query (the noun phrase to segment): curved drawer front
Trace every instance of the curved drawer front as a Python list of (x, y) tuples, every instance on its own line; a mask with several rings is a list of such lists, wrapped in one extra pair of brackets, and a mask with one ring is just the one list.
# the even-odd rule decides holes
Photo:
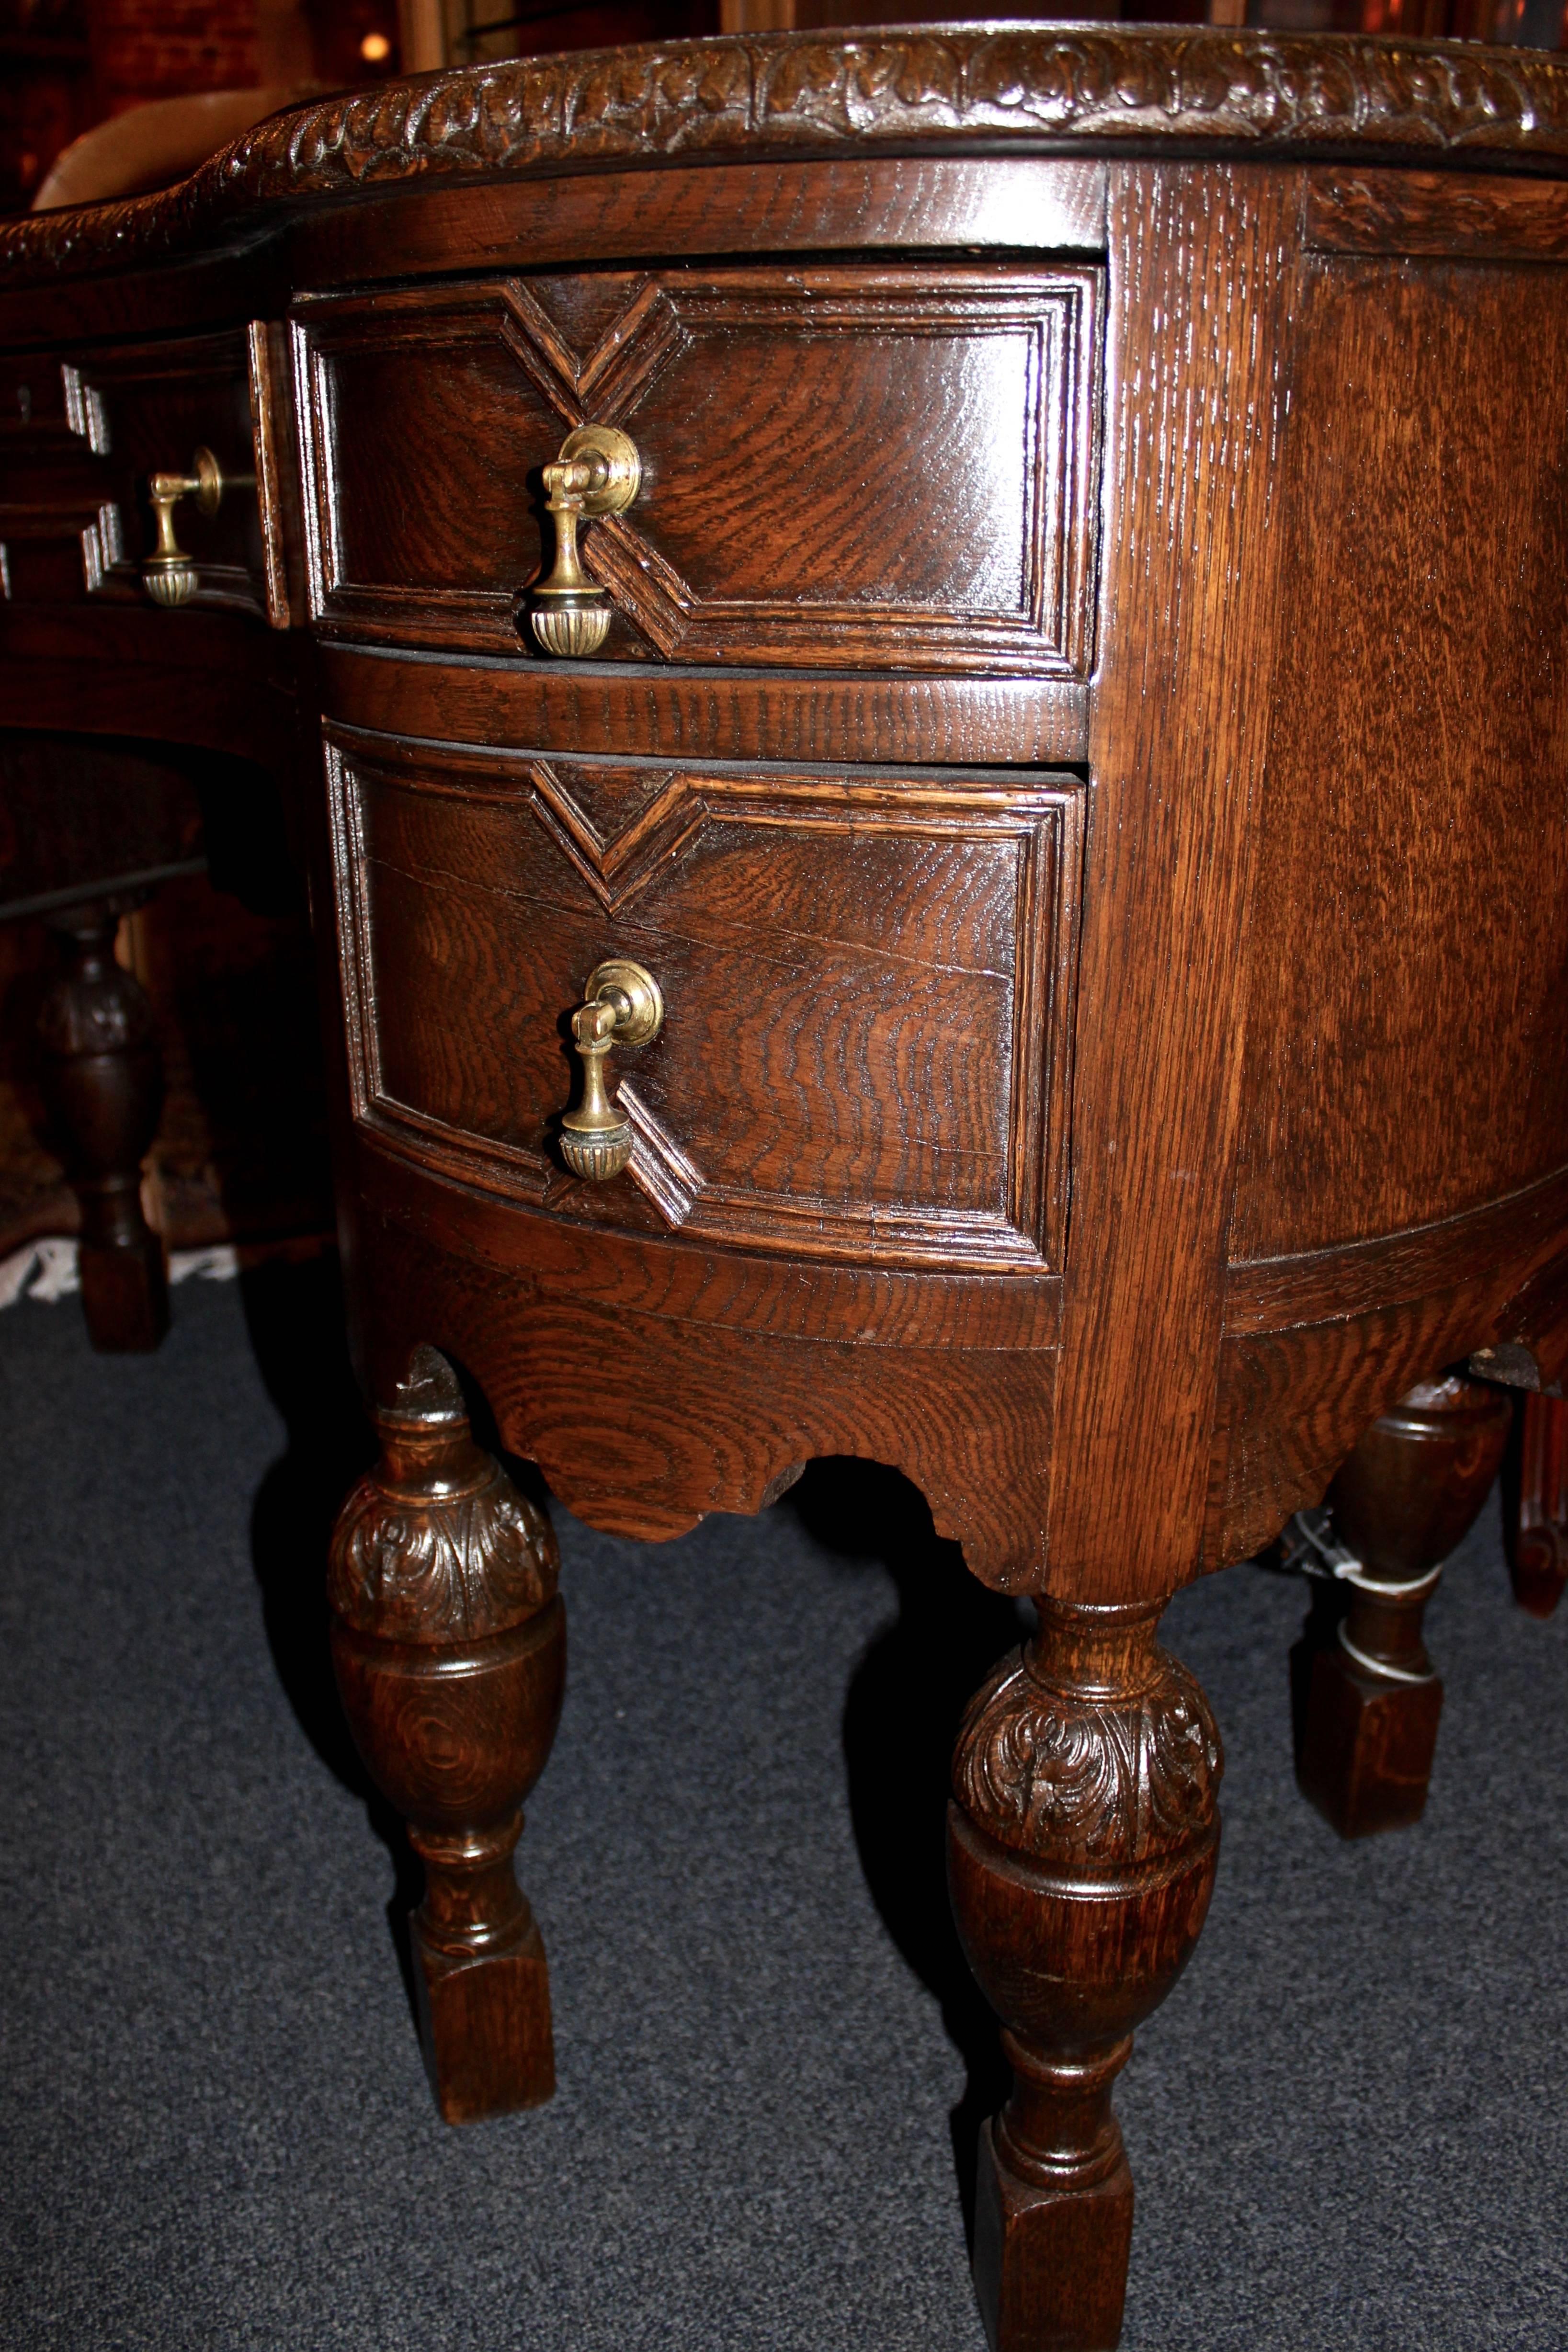
[[(356, 1117), (393, 1149), (493, 1193), (575, 1214), (684, 1230), (744, 1247), (857, 1260), (1037, 1272), (1059, 1262), (1082, 786), (1062, 776), (702, 768), (395, 748), (338, 730), (331, 741), (336, 866)], [(562, 1170), (556, 1138), (575, 1082), (567, 1024), (590, 972), (605, 957), (632, 958), (658, 978), (667, 1013), (656, 1043), (614, 1055), (613, 1078), (637, 1136), (630, 1171), (605, 1184), (579, 1183)]]
[(936, 267), (743, 269), (490, 281), (359, 297), (308, 299), (296, 307), (296, 362), (308, 433), (313, 614), (321, 625), (392, 641), (519, 650), (519, 598), (551, 558), (540, 507), (540, 471), (581, 423), (616, 426), (635, 439), (644, 472), (632, 509), (589, 526), (583, 558), (616, 605), (607, 657), (1086, 676), (1089, 664), (1090, 547), (1099, 273), (1089, 268), (1012, 272)]

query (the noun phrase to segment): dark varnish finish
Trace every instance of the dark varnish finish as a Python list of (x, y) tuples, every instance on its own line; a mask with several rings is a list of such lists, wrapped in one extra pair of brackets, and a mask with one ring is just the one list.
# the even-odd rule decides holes
[(1447, 1558), (1472, 1525), (1497, 1476), (1512, 1416), (1507, 1391), (1451, 1375), (1415, 1386), (1366, 1432), (1328, 1489), (1336, 1531), (1361, 1564), (1349, 1582), (1349, 1607), (1332, 1639), (1310, 1657), (1297, 1765), (1302, 1789), (1346, 1838), (1412, 1825), (1425, 1810), (1444, 1689), (1424, 1646), (1422, 1619)]
[(1510, 1564), (1516, 1600), (1530, 1614), (1544, 1619), (1554, 1612), (1568, 1583), (1568, 1402), (1560, 1397), (1527, 1393), (1519, 1402), (1516, 1455), (1506, 1491)]
[(635, 431), (644, 478), (633, 511), (600, 524), (584, 553), (616, 597), (611, 655), (727, 662), (1083, 676), (1089, 662), (1088, 514), (1091, 497), (1097, 277), (1091, 270), (1021, 273), (942, 263), (914, 271), (876, 268), (603, 274), (592, 279), (506, 279), (312, 299), (297, 306), (300, 377), (308, 388), (311, 613), (327, 625), (387, 641), (515, 651), (518, 597), (541, 565), (534, 484), (568, 428), (585, 420)]
[(68, 1177), (81, 1210), (79, 1268), (84, 1314), (93, 1346), (109, 1353), (154, 1349), (168, 1328), (169, 1309), (162, 1243), (148, 1226), (141, 1203), (142, 1162), (156, 1131), (163, 1079), (149, 1004), (140, 983), (114, 958), (119, 919), (138, 902), (134, 895), (70, 907), (50, 919), (59, 946), (60, 973), (42, 1004), (38, 1027), (45, 1095), (60, 1140)]
[(607, 755), (635, 744), (649, 758), (973, 766), (1081, 764), (1088, 757), (1088, 688), (1079, 682), (1006, 677), (940, 677), (910, 673), (832, 674), (598, 661), (582, 664), (402, 656), (333, 642), (323, 648), (319, 672), (326, 709), (346, 726), (434, 740), (535, 745), (542, 751)]
[[(359, 1118), (425, 1160), (514, 1198), (542, 1200), (559, 1169), (554, 1139), (570, 1084), (559, 1033), (573, 989), (612, 948), (658, 970), (669, 1013), (658, 1043), (627, 1062), (621, 1096), (638, 1136), (632, 1176), (671, 1227), (723, 1243), (862, 1261), (1043, 1271), (1059, 1261), (1065, 1196), (1067, 1011), (1076, 952), (1081, 791), (1069, 778), (668, 770), (655, 763), (478, 760), (451, 750), (413, 761), (362, 738), (334, 753), (337, 871), (355, 1105)], [(627, 1189), (585, 1185), (560, 1199), (592, 1215), (620, 1213)]]
[[(1436, 1564), (1480, 1491), (1504, 1408), (1447, 1371), (1469, 1361), (1551, 1387), (1568, 1367), (1568, 1113), (1559, 978), (1568, 947), (1568, 67), (1523, 50), (1088, 25), (812, 33), (531, 60), (327, 100), (258, 130), (179, 191), (0, 229), (0, 676), (11, 726), (237, 751), (289, 778), (317, 923), (354, 1340), (384, 1447), (333, 1546), (336, 1656), (355, 1732), (427, 1864), (416, 1948), (437, 2096), (454, 2116), (542, 2097), (551, 2079), (543, 1958), (509, 1854), (560, 1703), (561, 1633), (548, 1534), (472, 1443), (447, 1358), (521, 1454), (591, 1523), (650, 1539), (770, 1502), (814, 1453), (861, 1454), (904, 1469), (981, 1578), (1039, 1601), (1038, 1636), (979, 1693), (954, 1756), (950, 1868), (963, 1943), (1003, 2023), (1016, 2084), (981, 2147), (974, 2272), (995, 2352), (1111, 2346), (1119, 2331), (1133, 2197), (1110, 2087), (1201, 1929), (1215, 1868), (1220, 1739), (1200, 1689), (1154, 1637), (1177, 1587), (1257, 1549), (1329, 1488), (1366, 1562)], [(1414, 1595), (1359, 1592), (1326, 1679), (1303, 1777), (1353, 1829), (1417, 1811), (1433, 1703)], [(158, 614), (141, 598), (135, 465), (182, 466), (223, 432), (258, 487), (198, 539), (198, 609)], [(558, 453), (585, 425), (631, 436), (643, 469), (630, 503), (580, 517), (583, 572), (541, 638), (530, 594), (594, 483)], [(580, 1179), (558, 1149), (586, 1066), (573, 1038), (603, 1047), (620, 1173)], [(630, 1044), (595, 981), (605, 960), (641, 965), (662, 993), (663, 1026)], [(1561, 1464), (1531, 1408), (1521, 1546), (1563, 1523)]]
[(1200, 1686), (1154, 1640), (1159, 1603), (1083, 1607), (1043, 1600), (1038, 1634), (1021, 1654), (1005, 1659), (972, 1704), (955, 1749), (949, 1822), (949, 1878), (961, 1939), (984, 1991), (1001, 2018), (1015, 2084), (1005, 2109), (982, 2130), (973, 2244), (976, 2286), (992, 2352), (1037, 2352), (1047, 2347), (1113, 2347), (1119, 2341), (1132, 2221), (1133, 2186), (1110, 2093), (1131, 2053), (1132, 2032), (1163, 2000), (1192, 1954), (1207, 1911), (1218, 1857), (1221, 1741)]
[[(1300, 281), (1292, 428), (1280, 488), (1289, 585), (1258, 842), (1259, 887), (1287, 951), (1254, 961), (1231, 1258), (1243, 1261), (1398, 1232), (1488, 1202), (1568, 1161), (1568, 1084), (1554, 940), (1568, 899), (1568, 705), (1555, 686), (1568, 617), (1568, 305), (1556, 273), (1371, 259), (1308, 266)], [(1469, 902), (1484, 841), (1485, 921), (1455, 919)]]
[(409, 1826), (410, 1841), (426, 1867), (426, 1895), (412, 1921), (416, 1990), (427, 2065), (442, 2116), (453, 2124), (543, 2102), (555, 2089), (548, 1979), (542, 1937), (512, 1869), (523, 1801), (544, 1766), (560, 1717), (566, 1643), (554, 1537), (542, 1514), (473, 1443), (454, 1374), (434, 1349), (419, 1346), (390, 1402), (374, 1412), (382, 1458), (347, 1498), (333, 1535), (329, 1572), (333, 1659), (346, 1714), (368, 1768)]

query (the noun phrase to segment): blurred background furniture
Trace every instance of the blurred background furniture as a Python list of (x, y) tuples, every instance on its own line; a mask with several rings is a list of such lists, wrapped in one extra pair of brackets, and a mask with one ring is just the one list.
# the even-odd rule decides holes
[(1505, 1486), (1505, 1527), (1515, 1595), (1521, 1606), (1531, 1614), (1544, 1619), (1555, 1612), (1568, 1580), (1568, 1402), (1560, 1397), (1526, 1393), (1521, 1397), (1514, 1452)]
[[(276, 782), (258, 768), (175, 756), (149, 744), (68, 741), (0, 733), (0, 1259), (38, 1235), (79, 1233), (79, 1274), (89, 1334), (100, 1350), (153, 1348), (168, 1324), (165, 1250), (330, 1234), (332, 1223), (323, 1097), (310, 1021), (310, 951), (299, 877), (285, 851)], [(186, 93), (136, 105), (82, 133), (56, 158), (33, 198), (35, 211), (164, 187), (268, 113), (310, 94), (309, 85)], [(55, 970), (43, 959), (29, 918), (51, 935)], [(216, 891), (205, 848), (210, 833), (226, 890)]]

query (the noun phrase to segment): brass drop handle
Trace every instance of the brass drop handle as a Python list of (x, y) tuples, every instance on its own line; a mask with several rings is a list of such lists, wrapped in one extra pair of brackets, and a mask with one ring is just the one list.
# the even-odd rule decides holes
[(595, 968), (587, 983), (586, 1001), (571, 1019), (574, 1042), (584, 1066), (582, 1102), (562, 1118), (562, 1155), (571, 1172), (586, 1181), (605, 1181), (624, 1171), (632, 1158), (634, 1137), (630, 1122), (609, 1097), (605, 1084), (605, 1061), (612, 1045), (638, 1045), (651, 1042), (659, 1033), (665, 1013), (661, 992), (651, 974), (636, 962), (610, 959)]
[(190, 476), (156, 471), (149, 478), (149, 491), (157, 530), (156, 548), (142, 566), (142, 580), (152, 600), (169, 609), (182, 605), (193, 596), (198, 582), (195, 562), (179, 547), (174, 535), (174, 508), (181, 497), (193, 497), (198, 512), (206, 518), (216, 515), (226, 489), (256, 487), (254, 475), (225, 475), (210, 450), (201, 446), (194, 454)]
[(581, 657), (595, 655), (605, 641), (614, 612), (607, 592), (593, 584), (583, 572), (578, 549), (578, 528), (585, 519), (625, 511), (636, 499), (641, 479), (641, 460), (632, 439), (616, 428), (589, 425), (574, 429), (563, 441), (557, 459), (542, 468), (548, 511), (554, 522), (555, 562), (550, 576), (531, 592), (530, 621), (535, 639), (544, 651), (562, 656)]

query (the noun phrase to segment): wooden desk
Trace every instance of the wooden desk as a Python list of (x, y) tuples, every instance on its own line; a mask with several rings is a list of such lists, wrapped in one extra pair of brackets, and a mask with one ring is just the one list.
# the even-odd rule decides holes
[[(954, 1757), (951, 1880), (965, 1948), (1005, 2026), (1017, 2089), (984, 2144), (974, 2259), (986, 2324), (1004, 2347), (1110, 2346), (1118, 2333), (1132, 2200), (1110, 2085), (1200, 1932), (1216, 1864), (1220, 1738), (1201, 1689), (1154, 1638), (1169, 1594), (1269, 1540), (1394, 1399), (1479, 1349), (1517, 1376), (1555, 1376), (1568, 1334), (1568, 1064), (1563, 1053), (1568, 792), (1568, 67), (1525, 53), (1202, 32), (1014, 30), (767, 37), (515, 64), (327, 103), (260, 129), (178, 191), (0, 232), (5, 717), (15, 728), (171, 740), (266, 756), (290, 779), (310, 865), (338, 1113), (339, 1195), (359, 1355), (384, 1456), (344, 1507), (330, 1570), (341, 1685), (359, 1739), (428, 1864), (416, 1948), (441, 2112), (455, 2120), (547, 2097), (553, 2083), (544, 1957), (510, 1854), (562, 1700), (564, 1637), (548, 1528), (470, 1439), (458, 1381), (587, 1521), (647, 1538), (767, 1504), (815, 1453), (861, 1453), (907, 1471), (984, 1580), (1039, 1598), (1040, 1637), (977, 1696)], [(177, 610), (148, 601), (146, 470), (190, 467), (197, 443), (259, 487), (175, 507)], [(641, 475), (614, 512), (615, 467), (561, 448), (585, 424), (630, 436)], [(584, 573), (536, 629), (544, 575), (580, 527)], [(586, 1129), (561, 1119), (607, 1049), (606, 1108)], [(605, 960), (644, 967), (663, 995), (658, 1034), (626, 973), (585, 990)]]

